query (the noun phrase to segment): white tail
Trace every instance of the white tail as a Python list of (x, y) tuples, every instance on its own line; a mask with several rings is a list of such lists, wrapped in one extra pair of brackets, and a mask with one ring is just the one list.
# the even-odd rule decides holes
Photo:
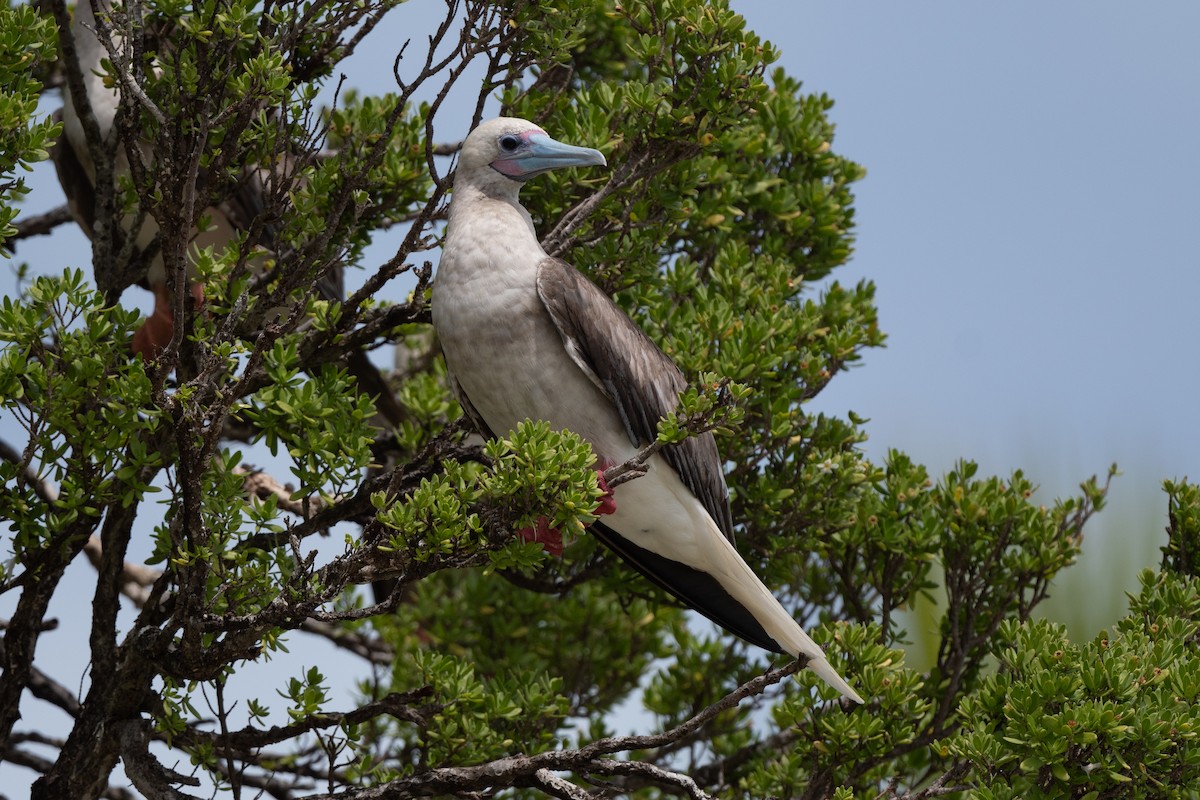
[(723, 536), (710, 519), (710, 537), (725, 546), (713, 549), (722, 556), (719, 563), (710, 562), (713, 573), (731, 594), (748, 608), (770, 636), (791, 655), (807, 660), (807, 668), (846, 697), (861, 705), (865, 701), (830, 665), (822, 650), (790, 615)]
[(829, 685), (837, 690), (844, 696), (859, 704), (863, 704), (865, 702), (851, 686), (836, 672), (825, 658), (810, 658), (806, 666)]

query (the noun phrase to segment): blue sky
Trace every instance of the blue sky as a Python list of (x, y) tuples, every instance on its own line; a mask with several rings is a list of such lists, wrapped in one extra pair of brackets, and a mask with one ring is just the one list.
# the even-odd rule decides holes
[[(865, 165), (869, 174), (857, 189), (858, 248), (839, 280), (873, 279), (888, 348), (868, 355), (863, 367), (834, 381), (816, 404), (832, 412), (856, 411), (870, 418), (868, 452), (876, 458), (898, 447), (940, 474), (962, 456), (977, 460), (985, 472), (1003, 475), (1020, 466), (1043, 487), (1042, 501), (1071, 492), (1078, 481), (1117, 462), (1124, 473), (1087, 539), (1079, 576), (1066, 576), (1057, 602), (1099, 606), (1111, 622), (1138, 567), (1156, 561), (1165, 522), (1164, 478), (1200, 475), (1200, 428), (1195, 350), (1200, 341), (1200, 224), (1200, 47), (1200, 5), (1186, 2), (863, 3), (802, 1), (734, 4), (751, 26), (782, 49), (781, 64), (810, 90), (834, 97), (835, 150)], [(1106, 550), (1123, 554), (1110, 583), (1087, 580), (1089, 562), (1103, 572)]]
[[(1197, 370), (1200, 212), (1200, 4), (1182, 1), (1141, 4), (1092, 1), (974, 3), (745, 2), (734, 3), (755, 29), (782, 48), (782, 65), (812, 90), (834, 97), (835, 150), (865, 165), (869, 176), (857, 187), (858, 243), (853, 262), (836, 275), (842, 282), (873, 279), (888, 347), (868, 354), (863, 366), (835, 380), (814, 406), (839, 415), (851, 409), (869, 418), (867, 452), (880, 459), (890, 447), (904, 450), (939, 475), (962, 456), (980, 461), (983, 472), (1003, 474), (1023, 466), (1050, 500), (1116, 460), (1125, 473), (1114, 485), (1111, 504), (1085, 542), (1084, 564), (1059, 585), (1059, 604), (1102, 609), (1101, 621), (1115, 620), (1137, 567), (1155, 560), (1166, 516), (1161, 479), (1200, 474)], [(441, 11), (434, 0), (412, 0), (374, 33), (348, 69), (350, 84), (372, 93), (390, 88), (392, 58), (401, 40)], [(18, 256), (46, 273), (87, 264), (88, 248), (77, 231), (20, 245)], [(439, 139), (461, 139), (469, 114), (466, 90), (439, 120)], [(70, 606), (54, 607), (65, 627), (42, 641), (49, 655), (66, 657), (75, 637)], [(30, 213), (62, 203), (51, 169), (38, 168)], [(81, 565), (74, 577), (90, 595), (88, 567)], [(125, 299), (148, 307), (148, 294), (134, 290)], [(386, 239), (374, 251), (382, 261), (395, 249)], [(60, 676), (74, 686), (79, 674)]]
[(1197, 383), (1186, 354), (1197, 341), (1197, 214), (1199, 210), (1200, 56), (1193, 37), (1200, 28), (1200, 6), (1178, 3), (876, 4), (868, 15), (856, 3), (744, 3), (738, 5), (751, 24), (783, 48), (783, 65), (813, 90), (835, 98), (836, 149), (868, 167), (868, 177), (858, 187), (858, 246), (854, 261), (840, 277), (863, 276), (876, 281), (883, 328), (890, 333), (889, 350), (869, 356), (866, 368), (839, 382), (829, 398), (872, 417), (873, 449), (896, 445), (933, 464), (962, 454), (978, 458), (999, 471), (1026, 458), (1070, 471), (1101, 470), (1110, 460), (1147, 462), (1155, 477), (1195, 471), (1197, 428), (1190, 389)]

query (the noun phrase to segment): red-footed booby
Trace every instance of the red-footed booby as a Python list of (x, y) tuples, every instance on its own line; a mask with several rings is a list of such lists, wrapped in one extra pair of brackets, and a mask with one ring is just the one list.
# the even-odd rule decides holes
[[(68, 83), (61, 112), (64, 132), (50, 152), (73, 216), (89, 238), (93, 238), (96, 220), (95, 188), (98, 173), (84, 128), (82, 100), (72, 96)], [(105, 75), (103, 60), (119, 61), (99, 39), (92, 0), (78, 0), (69, 30), (60, 35), (71, 38), (78, 58), (86, 102), (96, 120), (102, 140), (116, 135), (114, 129), (120, 98), (114, 81)], [(188, 245), (198, 250), (211, 247), (218, 252), (235, 241), (264, 209), (269, 170), (248, 164), (228, 196), (202, 213), (209, 221), (203, 230), (193, 230)], [(132, 350), (148, 360), (156, 358), (173, 339), (175, 327), (173, 296), (168, 286), (164, 261), (160, 253), (150, 259), (144, 279), (138, 282), (154, 293), (154, 310), (133, 337)], [(349, 352), (344, 364), (362, 392), (375, 398), (376, 408), (391, 425), (400, 425), (407, 417), (386, 380), (363, 351)], [(324, 300), (339, 301), (344, 297), (340, 268), (315, 283), (314, 289)], [(160, 228), (152, 216), (147, 215), (135, 235), (136, 248), (141, 252), (150, 247)], [(117, 141), (112, 172), (114, 180), (130, 172), (127, 150)], [(127, 236), (135, 220), (131, 214), (114, 226), (117, 237)], [(197, 308), (203, 304), (203, 287), (195, 282), (187, 285)], [(148, 160), (153, 157), (153, 147), (147, 140), (137, 143)], [(97, 9), (102, 15), (110, 9), (111, 0), (98, 0)], [(275, 243), (269, 240), (257, 243), (269, 248)]]
[[(454, 386), (466, 412), (487, 436), (506, 432), (525, 419), (543, 420), (588, 439), (601, 464), (626, 462), (656, 438), (657, 422), (675, 408), (686, 382), (680, 370), (602, 290), (562, 260), (549, 256), (541, 247), (529, 213), (518, 203), (519, 188), (530, 177), (561, 167), (607, 164), (600, 151), (558, 143), (533, 123), (521, 119), (501, 118), (480, 124), (465, 140), (458, 161), (444, 247), (433, 289), (432, 318)], [(821, 650), (771, 594), (733, 547), (728, 493), (713, 435), (705, 434), (665, 448), (647, 462), (647, 473), (614, 489), (612, 513), (590, 528), (601, 540), (652, 581), (727, 630), (764, 649), (804, 659), (811, 670), (845, 696), (861, 704), (863, 699), (834, 671)]]

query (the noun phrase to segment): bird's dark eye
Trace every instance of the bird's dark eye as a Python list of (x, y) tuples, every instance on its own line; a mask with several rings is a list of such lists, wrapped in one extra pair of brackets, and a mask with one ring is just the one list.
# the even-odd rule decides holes
[(515, 135), (509, 134), (500, 137), (499, 142), (501, 149), (507, 152), (511, 152), (519, 148), (521, 141), (519, 137)]

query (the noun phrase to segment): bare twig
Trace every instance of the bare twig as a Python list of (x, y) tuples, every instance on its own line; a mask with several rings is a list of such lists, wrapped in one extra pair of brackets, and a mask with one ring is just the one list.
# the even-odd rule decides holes
[(15, 223), (16, 232), (4, 244), (11, 248), (13, 242), (22, 239), (51, 233), (57, 226), (72, 221), (72, 216), (68, 206), (64, 204), (44, 213), (25, 217)]
[[(248, 496), (260, 500), (265, 500), (271, 497), (276, 498), (278, 507), (287, 512), (306, 518), (326, 507), (326, 503), (321, 497), (307, 497), (299, 499), (293, 499), (294, 492), (267, 473), (250, 467), (240, 465), (234, 469), (234, 473), (245, 476), (243, 480), (244, 490)], [(343, 498), (335, 498), (334, 503), (339, 502)]]
[(913, 792), (896, 793), (896, 780), (877, 795), (876, 800), (921, 800), (966, 792), (973, 788), (969, 785), (958, 785), (957, 782), (966, 775), (969, 770), (968, 764), (957, 763), (940, 776), (931, 784), (923, 789)]
[(635, 456), (624, 462), (608, 467), (603, 474), (604, 481), (610, 489), (646, 474), (646, 462), (663, 447), (663, 442), (656, 440), (641, 449)]
[(361, 724), (377, 717), (384, 716), (417, 724), (427, 724), (427, 717), (441, 708), (435, 704), (417, 705), (432, 696), (432, 688), (424, 687), (404, 693), (392, 693), (381, 699), (361, 706), (349, 712), (325, 712), (304, 718), (292, 724), (262, 729), (247, 727), (240, 730), (221, 733), (193, 730), (178, 735), (178, 740), (186, 745), (207, 741), (219, 746), (227, 752), (247, 751), (291, 740), (305, 733), (345, 725)]

